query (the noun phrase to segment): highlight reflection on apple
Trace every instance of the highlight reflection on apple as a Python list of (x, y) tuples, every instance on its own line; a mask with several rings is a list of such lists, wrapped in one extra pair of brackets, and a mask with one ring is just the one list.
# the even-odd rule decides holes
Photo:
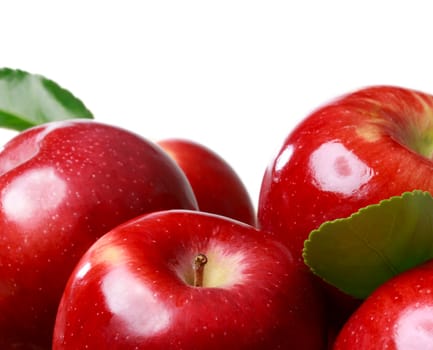
[(310, 155), (309, 166), (314, 179), (314, 183), (320, 190), (325, 191), (334, 192), (345, 196), (349, 196), (358, 193), (362, 190), (362, 186), (367, 183), (373, 177), (373, 170), (358, 157), (344, 146), (342, 143), (331, 141), (321, 145)]

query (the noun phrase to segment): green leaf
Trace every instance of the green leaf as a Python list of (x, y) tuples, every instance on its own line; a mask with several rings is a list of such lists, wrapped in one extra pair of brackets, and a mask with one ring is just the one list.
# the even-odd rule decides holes
[(20, 131), (30, 127), (52, 121), (80, 118), (93, 118), (92, 114), (79, 99), (53, 81), (45, 78), (43, 76), (31, 74), (20, 70), (16, 70), (8, 68), (2, 68), (0, 71), (0, 127), (2, 127)]
[(385, 281), (399, 273), (433, 258), (433, 199), (430, 193), (417, 190), (382, 201), (378, 204), (367, 206), (347, 218), (327, 222), (321, 225), (318, 229), (311, 232), (309, 238), (305, 241), (303, 255), (305, 262), (313, 272), (331, 284), (348, 294), (358, 298), (365, 298), (375, 289)]

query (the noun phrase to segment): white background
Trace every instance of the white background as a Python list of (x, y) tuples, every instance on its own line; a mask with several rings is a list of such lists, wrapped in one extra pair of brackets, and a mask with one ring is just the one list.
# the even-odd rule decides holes
[[(264, 1), (180, 1), (43, 1), (14, 1), (0, 1), (0, 66), (16, 68), (43, 75), (55, 81), (79, 97), (94, 114), (97, 120), (123, 126), (153, 140), (171, 137), (189, 138), (202, 143), (216, 151), (230, 163), (242, 178), (256, 205), (263, 172), (291, 129), (311, 111), (334, 97), (367, 85), (384, 84), (398, 85), (433, 93), (433, 17), (428, 1)], [(10, 133), (2, 133), (5, 139)]]

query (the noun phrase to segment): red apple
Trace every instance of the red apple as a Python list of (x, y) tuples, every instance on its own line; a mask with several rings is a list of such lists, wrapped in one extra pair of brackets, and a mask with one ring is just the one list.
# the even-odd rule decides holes
[[(259, 227), (272, 233), (289, 247), (299, 263), (303, 265), (302, 252), (305, 240), (313, 229), (318, 228), (323, 222), (349, 216), (361, 208), (407, 191), (418, 189), (433, 192), (433, 97), (418, 91), (389, 86), (375, 86), (362, 89), (338, 98), (312, 112), (290, 133), (264, 174), (258, 205), (258, 217)], [(353, 310), (359, 305), (359, 301), (346, 297), (335, 289), (326, 289), (331, 304), (329, 313), (332, 317), (332, 327), (338, 327)]]
[(184, 172), (188, 179), (194, 191), (200, 210), (233, 218), (252, 225), (256, 225), (256, 214), (255, 209), (248, 192), (244, 184), (239, 176), (226, 160), (204, 145), (189, 140), (181, 139), (165, 139), (157, 143), (174, 159)]
[(98, 349), (237, 349), (298, 349), (322, 349), (325, 342), (321, 302), (310, 275), (296, 266), (288, 249), (268, 234), (235, 220), (209, 213), (177, 210), (148, 214), (117, 227), (98, 240), (81, 259), (68, 282), (58, 310), (54, 334), (53, 350)]
[(156, 145), (131, 132), (116, 127), (90, 121), (68, 121), (47, 124), (29, 129), (19, 134), (5, 145), (0, 156), (0, 349), (36, 346), (49, 347), (57, 308), (66, 282), (73, 268), (83, 254), (95, 240), (115, 226), (142, 213), (163, 209), (178, 208), (195, 209), (196, 202), (191, 188), (180, 168)]
[(433, 192), (433, 97), (423, 93), (397, 87), (377, 86), (362, 89), (339, 98), (321, 107), (308, 116), (289, 134), (284, 143), (265, 173), (261, 188), (258, 209), (258, 219), (260, 227), (273, 233), (288, 245), (301, 263), (303, 245), (310, 232), (326, 221), (349, 216), (361, 208), (407, 191), (419, 189)]
[(346, 323), (339, 334), (333, 348), (335, 350), (355, 350), (359, 349), (380, 350), (384, 349), (393, 350), (401, 350), (405, 349), (416, 350), (426, 350), (433, 349), (433, 260), (402, 273), (387, 281), (372, 293), (355, 312)]

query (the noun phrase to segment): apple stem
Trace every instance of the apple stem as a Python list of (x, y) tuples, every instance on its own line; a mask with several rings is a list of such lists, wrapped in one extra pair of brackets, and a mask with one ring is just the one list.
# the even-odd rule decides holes
[(203, 283), (204, 267), (208, 260), (205, 254), (199, 253), (199, 254), (195, 256), (193, 265), (194, 275), (194, 286), (197, 287), (202, 287)]

